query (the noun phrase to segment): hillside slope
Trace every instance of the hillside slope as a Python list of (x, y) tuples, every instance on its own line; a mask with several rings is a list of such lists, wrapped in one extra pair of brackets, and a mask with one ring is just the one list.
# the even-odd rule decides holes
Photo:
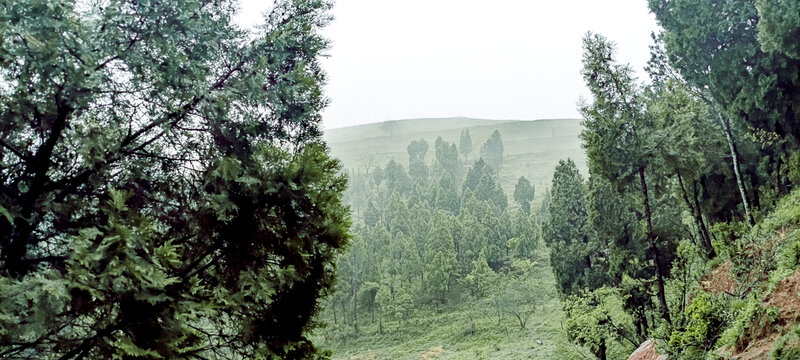
[[(333, 156), (342, 160), (344, 167), (352, 172), (362, 172), (369, 166), (384, 165), (392, 159), (408, 167), (407, 145), (413, 140), (425, 139), (431, 147), (426, 160), (430, 162), (433, 158), (433, 147), (436, 137), (442, 136), (445, 141), (458, 144), (461, 130), (469, 129), (473, 142), (473, 150), (468, 159), (468, 163), (478, 159), (481, 147), (495, 129), (500, 132), (504, 143), (504, 163), (500, 175), (500, 183), (506, 193), (512, 193), (518, 176), (526, 176), (537, 189), (549, 187), (553, 169), (560, 159), (571, 158), (577, 163), (582, 173), (586, 174), (586, 156), (581, 146), (579, 136), (581, 129), (580, 120), (574, 119), (536, 120), (531, 121), (513, 120), (491, 120), (464, 118), (439, 118), (435, 119), (414, 119), (389, 121), (327, 130), (324, 137), (331, 148)], [(537, 202), (543, 192), (537, 191)]]
[(698, 285), (697, 291), (690, 297), (680, 326), (672, 332), (669, 343), (663, 348), (676, 359), (718, 358), (746, 360), (763, 359), (800, 359), (800, 190), (796, 190), (781, 200), (774, 210), (751, 228), (740, 226), (717, 226), (718, 239), (728, 239), (717, 243), (717, 247), (723, 250), (723, 255), (707, 263), (708, 270)]

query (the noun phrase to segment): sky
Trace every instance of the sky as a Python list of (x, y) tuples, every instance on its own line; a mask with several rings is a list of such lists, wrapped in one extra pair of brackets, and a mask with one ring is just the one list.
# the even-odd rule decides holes
[[(552, 118), (580, 118), (577, 106), (579, 98), (590, 98), (581, 76), (581, 40), (587, 31), (601, 33), (617, 44), (617, 59), (632, 66), (643, 81), (646, 77), (643, 68), (649, 58), (650, 33), (657, 30), (655, 17), (647, 10), (647, 0), (491, 0), (337, 0), (332, 11), (334, 21), (322, 31), (332, 45), (322, 63), (328, 75), (325, 91), (330, 103), (323, 115), (323, 127), (327, 129), (397, 119), (465, 116), (473, 118), (530, 120)], [(270, 2), (262, 0), (241, 0), (240, 23), (246, 26), (261, 22), (260, 14), (269, 7)]]

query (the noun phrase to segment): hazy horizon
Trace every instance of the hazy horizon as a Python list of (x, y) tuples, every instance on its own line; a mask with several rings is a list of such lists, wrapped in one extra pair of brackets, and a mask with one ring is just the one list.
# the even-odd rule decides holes
[[(490, 3), (467, 0), (380, 2), (365, 0), (336, 1), (332, 13), (335, 20), (322, 32), (332, 43), (322, 64), (329, 77), (324, 91), (330, 102), (323, 115), (323, 128), (329, 129), (401, 119), (466, 117), (480, 119), (504, 119), (527, 120), (554, 118), (580, 118), (576, 105), (580, 97), (589, 98), (581, 74), (581, 39), (587, 31), (602, 33), (617, 44), (617, 57), (630, 64), (642, 80), (645, 76), (642, 69), (649, 58), (650, 33), (658, 29), (654, 17), (648, 10), (646, 2), (639, 0), (621, 0), (605, 1), (571, 0), (555, 3), (525, 2), (502, 0)], [(270, 2), (243, 0), (239, 21), (247, 26), (258, 23)]]
[(387, 122), (400, 121), (427, 120), (441, 120), (454, 119), (477, 120), (495, 121), (499, 122), (520, 121), (541, 121), (564, 120), (581, 120), (580, 116), (572, 117), (551, 117), (531, 119), (512, 119), (490, 118), (481, 118), (466, 116), (444, 116), (438, 117), (422, 117), (410, 118), (390, 119), (350, 124), (345, 124), (340, 126), (330, 127), (325, 127), (325, 130), (331, 130), (364, 125), (378, 124)]

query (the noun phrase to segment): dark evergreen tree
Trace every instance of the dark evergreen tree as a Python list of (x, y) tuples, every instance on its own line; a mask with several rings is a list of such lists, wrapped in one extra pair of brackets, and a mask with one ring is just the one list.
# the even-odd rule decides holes
[(797, 2), (773, 0), (757, 0), (756, 5), (758, 9), (759, 18), (758, 27), (758, 38), (761, 48), (765, 52), (777, 52), (782, 53), (793, 59), (800, 59), (800, 46), (797, 41), (800, 36), (800, 17), (796, 16), (800, 11), (800, 6)]
[(590, 170), (593, 175), (602, 176), (621, 188), (638, 184), (641, 193), (650, 252), (656, 267), (656, 286), (662, 317), (667, 323), (671, 323), (665, 291), (665, 278), (669, 273), (665, 254), (661, 253), (658, 239), (653, 230), (651, 200), (647, 180), (646, 172), (653, 163), (655, 155), (662, 143), (657, 134), (652, 117), (646, 111), (642, 91), (635, 82), (632, 69), (628, 66), (614, 63), (614, 49), (612, 44), (601, 35), (589, 33), (584, 39), (583, 76), (594, 99), (594, 103), (581, 105), (581, 111), (584, 117), (584, 129), (581, 134), (589, 159)]
[[(710, 98), (728, 115), (734, 116), (736, 121), (744, 121), (758, 129), (793, 138), (795, 142), (800, 142), (800, 122), (796, 121), (800, 107), (800, 58), (789, 56), (794, 53), (789, 44), (796, 44), (796, 39), (788, 42), (798, 25), (796, 4), (761, 0), (759, 4), (768, 16), (762, 24), (755, 0), (704, 0), (700, 1), (680, 0), (649, 0), (650, 7), (664, 31), (663, 36), (670, 62), (683, 78), (695, 87), (707, 91)], [(761, 37), (767, 49), (786, 49), (787, 51), (763, 51), (759, 38), (759, 29), (764, 30)]]
[(590, 256), (590, 244), (588, 218), (585, 202), (586, 194), (585, 184), (574, 162), (570, 159), (560, 161), (554, 172), (552, 184), (552, 200), (549, 206), (549, 217), (542, 226), (542, 237), (550, 248), (551, 254), (551, 263), (560, 291), (564, 294), (574, 294), (588, 286), (586, 276), (593, 271)]
[(345, 186), (338, 162), (329, 158), (320, 137), (321, 110), (326, 106), (319, 56), (328, 46), (319, 30), (328, 22), (328, 1), (275, 1), (256, 32), (245, 31), (235, 20), (236, 1), (54, 1), (18, 0), (2, 2), (0, 29), (0, 104), (0, 318), (0, 358), (106, 359), (113, 358), (211, 358), (225, 353), (238, 358), (311, 358), (319, 355), (307, 335), (314, 328), (319, 299), (333, 285), (333, 260), (348, 238), (348, 211), (340, 202)]

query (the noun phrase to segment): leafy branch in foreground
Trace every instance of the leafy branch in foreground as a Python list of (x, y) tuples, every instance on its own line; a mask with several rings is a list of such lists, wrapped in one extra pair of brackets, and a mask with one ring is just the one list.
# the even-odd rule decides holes
[(26, 0), (0, 3), (0, 215), (0, 358), (304, 358), (322, 355), (307, 338), (319, 300), (333, 284), (333, 260), (348, 238), (349, 214), (340, 197), (347, 183), (319, 138), (320, 111), (326, 103), (320, 88), (324, 78), (317, 59), (328, 43), (317, 32), (328, 20), (328, 2), (311, 0), (278, 0), (265, 16), (265, 23), (255, 32), (234, 25), (235, 1), (125, 1), (91, 2)]

